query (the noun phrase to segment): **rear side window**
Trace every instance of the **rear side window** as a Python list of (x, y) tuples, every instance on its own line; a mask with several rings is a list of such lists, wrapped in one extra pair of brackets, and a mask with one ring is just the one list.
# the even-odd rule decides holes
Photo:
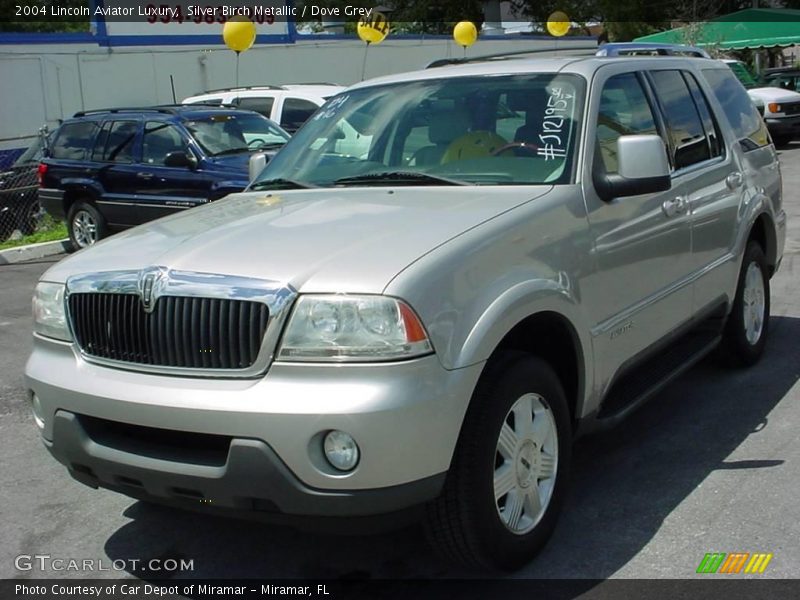
[(298, 98), (293, 98), (289, 97), (284, 99), (280, 125), (289, 132), (295, 131), (317, 110), (318, 106), (310, 101)]
[(257, 112), (268, 118), (270, 118), (274, 102), (274, 97), (241, 97), (243, 98), (238, 98), (235, 104), (240, 108)]
[(618, 138), (624, 135), (645, 134), (658, 134), (657, 129), (651, 108), (637, 75), (633, 73), (626, 73), (611, 77), (605, 84), (601, 95), (597, 128), (597, 143), (601, 159), (607, 173), (618, 173), (617, 144)]
[(769, 141), (766, 126), (749, 96), (744, 88), (729, 69), (703, 69), (703, 74), (710, 85), (715, 97), (720, 104), (743, 150), (748, 151), (767, 145)]
[(99, 127), (98, 123), (94, 121), (82, 121), (80, 122), (66, 123), (59, 128), (58, 134), (50, 149), (50, 157), (61, 159), (83, 160), (87, 159)]
[(723, 152), (723, 147), (717, 124), (713, 117), (706, 98), (694, 76), (690, 73), (684, 71), (683, 75), (689, 88), (703, 124), (704, 129), (709, 142), (710, 153), (712, 157), (720, 156)]
[(669, 70), (650, 72), (659, 101), (662, 106), (670, 140), (673, 163), (676, 170), (707, 160), (711, 157), (709, 141), (694, 100), (680, 71)]
[(97, 139), (92, 155), (92, 159), (97, 161), (127, 163), (133, 162), (133, 151), (139, 126), (137, 121), (115, 121), (104, 124), (102, 133)]

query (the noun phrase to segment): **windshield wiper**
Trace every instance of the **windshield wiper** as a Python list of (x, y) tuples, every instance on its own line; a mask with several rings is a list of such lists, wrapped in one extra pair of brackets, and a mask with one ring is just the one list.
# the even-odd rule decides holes
[(287, 141), (282, 141), (280, 142), (276, 142), (264, 143), (254, 147), (250, 148), (250, 150), (260, 151), (261, 150), (279, 148), (285, 145)]
[(264, 180), (255, 182), (249, 186), (249, 191), (259, 191), (273, 189), (310, 189), (320, 187), (315, 185), (285, 178), (276, 178), (274, 179)]
[(250, 147), (243, 147), (231, 148), (214, 153), (210, 156), (215, 157), (232, 154), (236, 154), (250, 151)]
[(334, 185), (352, 185), (378, 183), (388, 183), (400, 185), (428, 184), (441, 185), (470, 185), (469, 183), (459, 180), (420, 172), (410, 171), (387, 171), (383, 172), (375, 172), (341, 178), (334, 181)]

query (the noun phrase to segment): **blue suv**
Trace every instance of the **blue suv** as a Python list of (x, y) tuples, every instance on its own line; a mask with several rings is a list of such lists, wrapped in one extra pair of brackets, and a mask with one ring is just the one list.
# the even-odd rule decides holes
[(40, 185), (39, 198), (44, 209), (56, 218), (65, 218), (73, 248), (78, 249), (91, 245), (111, 232), (133, 226), (218, 199), (230, 193), (243, 190), (248, 185), (248, 164), (250, 155), (258, 150), (272, 156), (291, 137), (275, 123), (255, 112), (236, 109), (193, 105), (144, 108), (123, 108), (80, 112), (62, 124), (39, 168)]

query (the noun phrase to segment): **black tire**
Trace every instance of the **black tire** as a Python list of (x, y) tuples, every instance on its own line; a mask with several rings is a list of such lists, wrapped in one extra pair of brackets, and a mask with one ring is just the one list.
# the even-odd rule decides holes
[(42, 213), (41, 207), (38, 200), (28, 205), (24, 210), (20, 218), (19, 228), (22, 234), (27, 236), (33, 234), (36, 230), (38, 228)]
[[(442, 494), (426, 507), (426, 534), (433, 547), (449, 560), (485, 569), (514, 570), (529, 562), (545, 544), (551, 535), (564, 500), (571, 458), (572, 438), (569, 412), (563, 388), (553, 369), (543, 360), (521, 353), (506, 353), (492, 360), (481, 377), (471, 402)], [(537, 394), (553, 419), (544, 416), (558, 440), (549, 442), (558, 450), (553, 477), (540, 480), (551, 486), (551, 495), (538, 519), (529, 517), (519, 517), (520, 524), (527, 518), (530, 529), (516, 533), (511, 531), (500, 514), (509, 508), (510, 494), (495, 500), (495, 469), (507, 467), (513, 469), (516, 494), (524, 493), (518, 474), (533, 471), (523, 457), (526, 441), (522, 441), (513, 460), (504, 459), (499, 448), (500, 432), (510, 415), (509, 410), (527, 394)], [(543, 453), (533, 450), (539, 458), (534, 460), (537, 466)], [(532, 422), (538, 422), (540, 415), (535, 415)]]
[[(93, 244), (107, 236), (108, 232), (106, 220), (93, 204), (87, 201), (79, 200), (74, 203), (67, 212), (67, 228), (73, 252)], [(80, 231), (76, 231), (78, 218), (83, 216), (87, 217), (93, 221), (95, 225), (96, 237), (91, 241), (87, 241), (86, 236), (82, 235)]]
[[(736, 293), (730, 315), (728, 316), (719, 350), (722, 357), (727, 364), (740, 367), (753, 365), (759, 360), (764, 351), (767, 339), (770, 310), (770, 295), (768, 267), (765, 255), (759, 244), (751, 240), (747, 244), (738, 279)], [(748, 300), (745, 298), (747, 275), (751, 267), (758, 269), (763, 286), (763, 312), (762, 325), (757, 339), (752, 338), (755, 331), (751, 329), (751, 336), (748, 338)]]
[(14, 230), (14, 227), (11, 222), (7, 221), (7, 219), (10, 213), (6, 213), (0, 216), (0, 243), (4, 242), (10, 237)]

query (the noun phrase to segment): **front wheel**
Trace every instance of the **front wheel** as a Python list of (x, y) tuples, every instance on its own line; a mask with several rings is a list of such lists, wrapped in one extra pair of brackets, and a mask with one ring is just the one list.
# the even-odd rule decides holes
[(107, 228), (105, 219), (95, 206), (87, 202), (82, 201), (78, 201), (69, 209), (67, 217), (67, 226), (70, 240), (73, 250), (79, 250), (94, 244), (107, 235)]
[(533, 558), (550, 537), (564, 498), (571, 456), (571, 426), (565, 394), (557, 375), (546, 362), (526, 354), (512, 353), (495, 358), (487, 367), (476, 390), (461, 433), (454, 458), (441, 496), (428, 506), (426, 528), (429, 540), (447, 557), (462, 563), (491, 569), (512, 570), (520, 567)]
[(762, 249), (758, 243), (751, 241), (747, 245), (743, 259), (732, 309), (727, 321), (720, 346), (720, 352), (727, 362), (736, 366), (749, 366), (756, 363), (763, 354), (767, 338), (770, 310), (770, 295), (768, 265)]

